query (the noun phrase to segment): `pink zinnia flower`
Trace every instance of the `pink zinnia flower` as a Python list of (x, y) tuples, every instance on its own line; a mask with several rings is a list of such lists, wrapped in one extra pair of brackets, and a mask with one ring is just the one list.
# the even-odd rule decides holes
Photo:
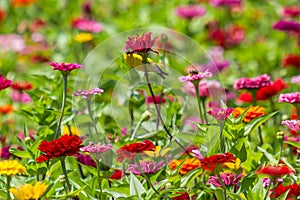
[(103, 153), (112, 149), (112, 145), (110, 144), (95, 144), (92, 142), (90, 142), (90, 144), (81, 148), (80, 147), (80, 151), (82, 151), (92, 153)]
[(207, 113), (211, 115), (217, 120), (224, 120), (231, 114), (234, 109), (235, 108), (225, 108), (227, 109), (219, 108), (212, 108), (212, 109), (207, 112)]
[(5, 89), (11, 85), (12, 81), (8, 79), (4, 79), (4, 76), (0, 76), (0, 91)]
[(100, 88), (93, 88), (95, 89), (87, 90), (83, 90), (75, 91), (77, 92), (73, 93), (73, 96), (81, 96), (86, 99), (93, 95), (101, 93), (105, 92), (104, 91), (104, 90)]
[(291, 82), (293, 83), (300, 84), (300, 75), (295, 76), (291, 77)]
[[(224, 89), (222, 88), (221, 87), (221, 83), (215, 80), (203, 80), (205, 79), (201, 80), (199, 84), (198, 83), (199, 95), (201, 97), (216, 97), (222, 94), (223, 91), (224, 93)], [(196, 94), (196, 92), (194, 84), (190, 82), (186, 82), (183, 86), (183, 91), (190, 95), (195, 96)]]
[(278, 102), (284, 102), (293, 104), (296, 103), (300, 103), (300, 92), (292, 92), (294, 93), (290, 93), (280, 94), (280, 95), (278, 99)]
[(280, 30), (278, 31), (293, 32), (300, 32), (300, 23), (295, 21), (293, 21), (281, 20), (277, 22), (273, 25), (273, 29)]
[(202, 6), (192, 5), (188, 5), (186, 6), (178, 6), (175, 10), (175, 14), (180, 17), (185, 19), (189, 19), (189, 20), (193, 18), (199, 17), (205, 14), (206, 12), (206, 8)]
[(128, 40), (125, 45), (125, 50), (127, 51), (132, 50), (133, 53), (145, 52), (146, 53), (150, 51), (153, 51), (152, 48), (153, 47), (155, 42), (157, 38), (157, 36), (152, 39), (151, 38), (152, 32), (150, 32), (146, 34), (145, 33), (141, 36), (138, 34), (135, 35), (137, 36), (128, 37)]
[(151, 103), (162, 104), (166, 102), (166, 99), (162, 97), (157, 95), (158, 96), (154, 96), (154, 100), (152, 96), (148, 96), (146, 99), (146, 103), (149, 104)]
[(92, 159), (90, 155), (78, 154), (80, 153), (74, 155), (74, 156), (77, 160), (79, 162), (87, 166), (90, 166), (96, 168), (96, 166), (97, 166), (95, 161)]
[(0, 52), (5, 52), (10, 51), (17, 52), (21, 52), (26, 46), (25, 42), (21, 35), (15, 34), (0, 34)]
[(80, 30), (89, 32), (93, 33), (97, 33), (102, 31), (102, 25), (98, 22), (93, 20), (81, 19), (77, 19), (73, 21), (72, 22), (72, 26), (77, 29)]
[(11, 95), (12, 100), (15, 102), (25, 103), (29, 103), (33, 101), (32, 100), (31, 98), (27, 93), (16, 90), (14, 90)]
[(298, 17), (296, 16), (300, 15), (300, 7), (294, 6), (290, 7), (284, 7), (282, 14), (284, 17)]
[(61, 62), (63, 63), (54, 62), (50, 62), (49, 65), (53, 67), (53, 70), (58, 70), (62, 72), (63, 74), (68, 75), (70, 71), (77, 69), (82, 68), (82, 65), (75, 63), (67, 63)]
[(285, 120), (281, 122), (281, 124), (286, 126), (290, 129), (294, 131), (300, 131), (300, 120)]
[(179, 79), (180, 82), (187, 82), (191, 81), (191, 82), (195, 81), (199, 81), (203, 79), (204, 78), (208, 78), (212, 76), (212, 73), (207, 70), (203, 72), (193, 71), (192, 70), (188, 76), (180, 76)]
[(208, 50), (207, 55), (208, 59), (210, 59), (210, 61), (206, 64), (204, 65), (204, 69), (207, 69), (213, 74), (217, 73), (229, 67), (230, 63), (229, 61), (225, 60), (224, 60), (223, 56), (224, 50), (221, 46), (217, 46)]
[(241, 5), (241, 0), (209, 0), (210, 4), (215, 7), (222, 6), (237, 6)]
[(268, 86), (272, 84), (271, 77), (269, 75), (265, 74), (258, 76), (254, 78), (246, 78), (244, 77), (237, 80), (234, 84), (234, 89), (238, 90), (241, 89), (258, 89), (262, 87)]
[(127, 170), (127, 172), (130, 172), (137, 175), (143, 175), (141, 174), (143, 173), (147, 174), (154, 173), (158, 171), (165, 165), (163, 160), (158, 163), (153, 162), (155, 161), (145, 160), (143, 161), (138, 161), (140, 162), (140, 166), (143, 171), (144, 172), (141, 172), (140, 168), (139, 168), (138, 164), (129, 164), (129, 166)]
[[(238, 175), (237, 175), (233, 173), (226, 173), (228, 172), (220, 174), (220, 176), (223, 182), (226, 186), (229, 186), (234, 185), (234, 186), (239, 184), (243, 174), (242, 173)], [(207, 180), (207, 184), (211, 184), (215, 186), (216, 187), (222, 187), (222, 185), (218, 176), (216, 175), (214, 176), (210, 176), (208, 182)]]

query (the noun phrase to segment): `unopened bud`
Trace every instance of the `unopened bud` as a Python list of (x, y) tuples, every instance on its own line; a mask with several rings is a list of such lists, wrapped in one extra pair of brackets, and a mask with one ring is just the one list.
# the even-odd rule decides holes
[(149, 120), (152, 115), (150, 112), (150, 111), (147, 110), (142, 114), (141, 119), (142, 122), (147, 121)]
[(31, 141), (31, 138), (27, 136), (27, 137), (24, 138), (25, 143), (27, 143)]
[(284, 137), (284, 132), (282, 131), (278, 132), (277, 133), (277, 140), (282, 141), (283, 141)]
[(66, 182), (65, 175), (60, 175), (59, 177), (59, 181), (63, 184)]

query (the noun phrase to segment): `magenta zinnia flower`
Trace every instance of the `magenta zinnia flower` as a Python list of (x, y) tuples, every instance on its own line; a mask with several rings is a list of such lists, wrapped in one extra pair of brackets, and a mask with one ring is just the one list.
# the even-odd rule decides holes
[(127, 51), (132, 50), (133, 53), (137, 53), (142, 52), (146, 53), (150, 51), (152, 51), (152, 47), (153, 47), (155, 42), (157, 38), (157, 36), (152, 39), (151, 38), (152, 32), (150, 32), (146, 34), (145, 33), (141, 36), (138, 34), (135, 35), (137, 36), (128, 37), (128, 40), (125, 45), (125, 50)]
[(213, 108), (207, 112), (207, 113), (211, 115), (217, 120), (224, 120), (231, 114), (234, 109), (235, 108), (225, 108), (227, 109), (220, 108), (214, 107), (216, 108)]
[(294, 93), (290, 93), (280, 94), (280, 95), (278, 99), (278, 102), (284, 102), (293, 104), (296, 103), (300, 103), (300, 92), (292, 92)]
[(265, 74), (252, 78), (246, 78), (244, 77), (237, 80), (234, 84), (234, 89), (238, 90), (241, 89), (258, 89), (262, 87), (268, 86), (272, 84), (271, 77), (269, 75)]
[(143, 175), (141, 174), (143, 173), (147, 174), (154, 173), (158, 171), (165, 165), (164, 162), (165, 161), (160, 161), (160, 162), (156, 164), (154, 161), (146, 160), (142, 161), (138, 161), (140, 162), (140, 166), (143, 171), (144, 172), (141, 172), (140, 168), (139, 168), (138, 164), (129, 164), (129, 166), (127, 170), (127, 172), (132, 172), (134, 174), (139, 175)]
[(291, 32), (300, 32), (300, 23), (295, 21), (279, 20), (281, 21), (276, 22), (273, 26), (273, 28), (280, 31)]
[(210, 61), (206, 64), (204, 65), (204, 69), (208, 69), (212, 74), (215, 74), (229, 67), (230, 63), (230, 62), (226, 60), (225, 61), (223, 57), (224, 49), (220, 46), (216, 46), (207, 51), (207, 56)]
[(93, 20), (81, 19), (77, 19), (73, 21), (72, 24), (73, 27), (79, 30), (85, 31), (93, 33), (97, 33), (102, 31), (102, 25), (98, 22)]
[(295, 76), (291, 77), (291, 83), (293, 83), (300, 84), (300, 75)]
[(87, 166), (90, 166), (96, 168), (96, 162), (92, 159), (90, 155), (79, 154), (75, 154), (74, 156), (77, 160), (79, 162)]
[(281, 122), (281, 124), (286, 126), (290, 129), (294, 131), (300, 131), (300, 120), (285, 120)]
[(241, 5), (241, 2), (243, 1), (239, 0), (211, 0), (209, 1), (211, 5), (216, 7), (221, 6), (237, 6)]
[(11, 85), (12, 81), (8, 79), (4, 79), (4, 76), (0, 76), (0, 91), (3, 90)]
[[(237, 175), (233, 173), (221, 173), (220, 176), (223, 182), (226, 186), (229, 186), (234, 185), (234, 186), (239, 184), (242, 176), (242, 173), (238, 175)], [(215, 186), (216, 187), (222, 187), (222, 185), (218, 176), (216, 175), (214, 176), (210, 176), (208, 182), (207, 180), (207, 184), (211, 184)]]
[(190, 74), (187, 76), (180, 76), (179, 79), (180, 82), (187, 82), (200, 81), (201, 79), (208, 78), (212, 76), (212, 73), (207, 70), (203, 71), (205, 72), (191, 71)]
[(83, 90), (75, 91), (77, 92), (73, 93), (73, 96), (81, 96), (86, 99), (93, 95), (101, 93), (105, 92), (104, 91), (104, 90), (100, 88), (93, 88), (95, 89), (87, 90)]
[(64, 72), (62, 73), (68, 75), (69, 72), (76, 69), (82, 68), (82, 65), (75, 63), (67, 63), (61, 62), (63, 63), (54, 62), (50, 62), (49, 65), (53, 67), (53, 70), (58, 70), (62, 72)]
[(299, 7), (295, 6), (290, 6), (292, 7), (284, 7), (282, 14), (284, 17), (296, 17), (300, 15), (300, 7), (298, 6)]
[(80, 152), (81, 151), (92, 153), (103, 153), (112, 149), (112, 145), (110, 144), (95, 144), (92, 142), (90, 142), (90, 144), (84, 147), (80, 148)]
[(178, 6), (175, 11), (176, 15), (182, 18), (189, 19), (189, 20), (193, 18), (199, 17), (205, 14), (206, 12), (206, 8), (202, 6), (192, 5), (189, 5), (185, 6)]

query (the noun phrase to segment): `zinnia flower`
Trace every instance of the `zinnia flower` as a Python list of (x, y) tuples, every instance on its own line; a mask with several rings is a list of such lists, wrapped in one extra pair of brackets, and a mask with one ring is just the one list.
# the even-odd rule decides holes
[(29, 103), (33, 101), (32, 100), (31, 98), (27, 93), (16, 90), (14, 90), (11, 95), (12, 100), (15, 102), (25, 103)]
[(94, 155), (95, 155), (96, 158), (99, 159), (101, 158), (102, 154), (106, 152), (107, 151), (111, 150), (113, 146), (111, 145), (113, 144), (103, 144), (97, 143), (99, 144), (95, 144), (92, 142), (90, 142), (90, 144), (84, 147), (80, 148), (80, 151), (88, 152)]
[(120, 148), (116, 151), (117, 155), (117, 161), (122, 162), (123, 162), (123, 160), (127, 158), (130, 160), (132, 160), (137, 153), (142, 153), (145, 151), (153, 151), (155, 148), (154, 144), (150, 141), (148, 140), (143, 141), (145, 142), (137, 142), (127, 145), (125, 145)]
[(93, 40), (93, 35), (89, 33), (81, 33), (77, 34), (74, 38), (77, 42), (83, 43), (88, 42), (92, 40)]
[[(244, 117), (243, 121), (246, 123), (250, 122), (251, 121), (256, 118), (266, 114), (265, 109), (265, 107), (259, 106), (251, 106), (248, 110), (245, 117)], [(236, 107), (238, 108), (235, 108), (232, 112), (235, 117), (236, 118), (242, 114), (247, 108), (240, 107)]]
[(157, 36), (152, 39), (151, 38), (152, 32), (150, 32), (146, 34), (145, 33), (141, 36), (138, 34), (135, 35), (137, 36), (128, 37), (128, 41), (126, 42), (125, 49), (127, 51), (131, 50), (132, 53), (139, 53), (143, 52), (146, 53), (150, 51), (153, 51), (152, 48), (153, 47), (155, 42), (157, 38)]
[(172, 200), (190, 200), (190, 197), (188, 193), (186, 192), (182, 193), (178, 192), (175, 193), (179, 195), (172, 197)]
[[(164, 161), (161, 161), (157, 163), (153, 161), (148, 160), (144, 160), (142, 161), (138, 161), (140, 162), (139, 166), (138, 164), (129, 164), (129, 166), (127, 170), (127, 172), (130, 172), (137, 175), (142, 175), (143, 173), (148, 174), (155, 173), (161, 169), (165, 164), (164, 165)], [(140, 169), (141, 167), (142, 171)]]
[(10, 158), (11, 154), (10, 154), (9, 150), (11, 146), (9, 144), (8, 146), (0, 148), (0, 158), (5, 159), (6, 159), (6, 160)]
[(300, 75), (295, 76), (291, 77), (291, 83), (300, 84)]
[(96, 168), (97, 166), (96, 162), (92, 159), (90, 155), (82, 154), (75, 154), (74, 156), (78, 162), (79, 162), (87, 166), (90, 166)]
[(258, 174), (263, 174), (274, 178), (274, 177), (276, 178), (281, 176), (288, 175), (295, 173), (295, 172), (286, 166), (266, 166), (262, 167), (258, 170), (255, 172)]
[(278, 31), (292, 32), (296, 32), (296, 33), (300, 32), (300, 23), (295, 21), (280, 20), (273, 25), (273, 29), (280, 30)]
[(103, 89), (99, 88), (93, 88), (95, 89), (87, 90), (81, 90), (75, 92), (75, 94), (74, 92), (72, 96), (81, 96), (85, 99), (87, 99), (91, 96), (96, 94), (103, 93), (104, 91)]
[(278, 99), (278, 102), (284, 102), (293, 104), (298, 103), (300, 103), (300, 92), (292, 92), (294, 93), (290, 93), (280, 94), (280, 95)]
[(300, 55), (286, 55), (284, 58), (282, 64), (283, 62), (283, 66), (291, 66), (300, 67)]
[(18, 161), (14, 160), (3, 160), (5, 161), (0, 161), (0, 175), (5, 175), (7, 176), (19, 174), (25, 174), (26, 172), (26, 168), (21, 164)]
[(125, 174), (121, 171), (123, 170), (115, 170), (115, 171), (110, 177), (110, 179), (117, 180), (121, 179), (124, 175)]
[(211, 5), (216, 7), (223, 6), (237, 6), (241, 5), (241, 2), (243, 1), (239, 0), (209, 0), (209, 1)]
[(73, 156), (73, 155), (78, 153), (79, 149), (82, 147), (82, 143), (81, 139), (77, 136), (64, 135), (59, 138), (55, 140), (48, 142), (44, 140), (41, 142), (38, 148), (38, 150), (44, 153), (35, 160), (39, 163), (46, 161), (50, 159), (68, 156)]
[(201, 161), (201, 165), (204, 171), (205, 170), (210, 170), (208, 171), (213, 172), (217, 166), (223, 166), (224, 163), (230, 162), (234, 160), (235, 160), (235, 158), (233, 154), (229, 153), (224, 153), (222, 154), (216, 154), (211, 156), (205, 157), (204, 158), (199, 161)]
[(171, 161), (168, 165), (170, 168), (172, 170), (176, 168), (178, 166), (183, 162), (183, 163), (179, 171), (180, 174), (183, 175), (194, 169), (201, 167), (201, 162), (196, 158), (187, 158), (187, 159), (183, 161), (184, 160), (175, 160)]
[(300, 195), (300, 186), (297, 184), (296, 183), (286, 186), (281, 185), (283, 184), (279, 184), (276, 188), (272, 190), (272, 192), (270, 196), (272, 198), (277, 198), (283, 194), (287, 191), (289, 190), (287, 198), (288, 196), (288, 198), (295, 197), (299, 197)]
[(25, 7), (29, 6), (35, 2), (37, 0), (11, 0), (11, 4), (15, 7)]
[(206, 8), (202, 6), (192, 5), (189, 5), (185, 6), (178, 6), (175, 10), (175, 14), (180, 17), (182, 18), (191, 20), (193, 18), (199, 17), (204, 15), (206, 12)]
[(154, 103), (155, 102), (157, 104), (162, 104), (166, 102), (166, 99), (160, 96), (154, 96), (154, 100), (152, 96), (148, 96), (146, 99), (146, 103), (150, 104), (148, 103)]
[(259, 88), (268, 86), (272, 84), (271, 77), (269, 75), (265, 74), (252, 78), (246, 78), (244, 77), (237, 80), (234, 84), (234, 89), (238, 90), (243, 89), (259, 89)]
[(300, 131), (300, 120), (285, 120), (280, 123), (286, 126), (290, 129), (294, 131)]
[(72, 26), (77, 29), (80, 30), (89, 32), (94, 33), (98, 33), (102, 31), (103, 29), (102, 25), (99, 22), (91, 20), (83, 19), (77, 19), (73, 21), (72, 22)]
[(69, 126), (71, 127), (65, 126), (64, 127), (62, 133), (62, 135), (67, 135), (65, 134), (70, 135), (72, 135), (81, 136), (82, 134), (80, 129), (74, 126)]
[(17, 52), (21, 52), (26, 46), (25, 42), (21, 35), (15, 34), (0, 34), (0, 52), (6, 52), (10, 51)]
[(10, 86), (12, 89), (22, 91), (26, 90), (30, 90), (34, 87), (33, 86), (31, 83), (27, 82), (13, 82)]
[(282, 12), (282, 15), (285, 17), (292, 17), (292, 18), (296, 17), (300, 15), (300, 7), (298, 6), (287, 6), (286, 8), (285, 6)]
[(235, 108), (225, 108), (227, 109), (219, 108), (215, 108), (217, 107), (213, 108), (207, 112), (207, 113), (211, 115), (217, 120), (224, 120), (231, 114), (234, 109)]
[(0, 76), (0, 91), (3, 90), (11, 85), (12, 81), (8, 79), (4, 79), (4, 76)]
[(223, 47), (219, 46), (217, 46), (212, 48), (207, 51), (207, 56), (210, 61), (202, 67), (205, 69), (207, 69), (213, 74), (215, 74), (220, 72), (230, 66), (230, 62), (226, 60), (224, 60), (223, 55), (224, 51)]
[(12, 105), (8, 104), (6, 105), (0, 106), (0, 114), (7, 114), (11, 113), (14, 109)]
[[(242, 173), (238, 175), (237, 175), (233, 173), (229, 173), (225, 172), (226, 173), (221, 173), (220, 176), (223, 182), (226, 186), (235, 186), (239, 184), (243, 174)], [(207, 184), (211, 184), (215, 186), (216, 187), (222, 187), (222, 185), (218, 176), (216, 175), (214, 176), (209, 176), (209, 181), (208, 179)]]
[(24, 185), (17, 188), (10, 188), (9, 191), (13, 193), (14, 197), (19, 200), (29, 200), (38, 199), (43, 195), (46, 190), (48, 186), (46, 184), (38, 182), (36, 182), (35, 185), (29, 184)]
[(68, 75), (70, 71), (77, 69), (82, 68), (82, 65), (75, 63), (67, 63), (61, 62), (63, 63), (54, 62), (50, 62), (49, 65), (53, 67), (53, 70), (58, 70), (62, 72), (66, 75)]
[(180, 82), (187, 82), (192, 81), (190, 82), (198, 81), (198, 82), (203, 79), (206, 78), (208, 78), (212, 76), (212, 73), (207, 70), (203, 72), (193, 71), (192, 70), (188, 76), (180, 76), (179, 79)]
[[(204, 79), (200, 81), (198, 85), (199, 95), (201, 97), (216, 97), (220, 95), (224, 90), (225, 89), (221, 88), (221, 83), (215, 80), (208, 80)], [(186, 82), (183, 86), (183, 91), (192, 96), (196, 96), (196, 92), (194, 84), (191, 82)]]

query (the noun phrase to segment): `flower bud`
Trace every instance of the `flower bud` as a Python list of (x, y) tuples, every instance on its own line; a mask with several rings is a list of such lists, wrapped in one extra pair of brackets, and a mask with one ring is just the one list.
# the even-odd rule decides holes
[(277, 140), (282, 141), (284, 140), (284, 132), (282, 131), (278, 132), (277, 133)]
[(148, 121), (152, 115), (150, 112), (151, 111), (146, 110), (142, 115), (141, 120), (143, 122)]

